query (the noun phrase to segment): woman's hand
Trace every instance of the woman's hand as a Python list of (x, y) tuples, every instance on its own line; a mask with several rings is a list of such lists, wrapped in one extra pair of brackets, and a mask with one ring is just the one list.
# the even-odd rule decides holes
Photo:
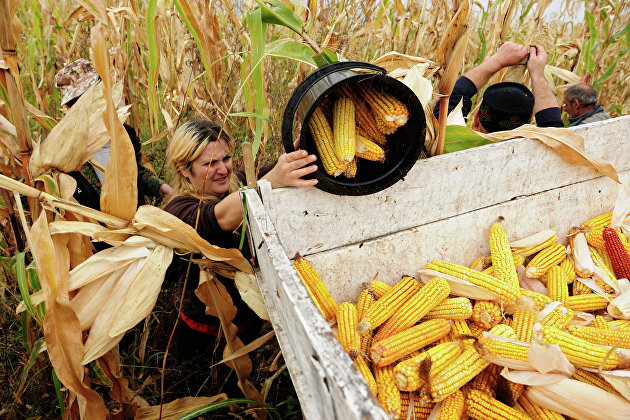
[(272, 188), (278, 188), (291, 186), (296, 187), (306, 187), (313, 186), (317, 183), (317, 179), (302, 179), (302, 177), (316, 171), (318, 166), (310, 164), (316, 160), (316, 155), (308, 155), (307, 150), (297, 150), (297, 151), (281, 155), (277, 162), (276, 166), (266, 175), (262, 178), (271, 182)]

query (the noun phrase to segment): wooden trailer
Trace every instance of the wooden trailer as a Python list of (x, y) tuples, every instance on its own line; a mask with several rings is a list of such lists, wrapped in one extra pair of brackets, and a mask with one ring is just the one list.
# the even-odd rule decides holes
[[(431, 259), (440, 259), (466, 265), (482, 254), (489, 254), (488, 229), (500, 216), (510, 239), (521, 238), (544, 229), (556, 229), (563, 243), (570, 227), (612, 209), (620, 185), (591, 168), (572, 165), (540, 142), (529, 139), (516, 139), (418, 161), (404, 179), (382, 191), (368, 196), (337, 196), (315, 189), (271, 189), (267, 182), (261, 181), (258, 190), (247, 190), (248, 221), (258, 265), (257, 278), (306, 419), (386, 419), (385, 413), (315, 307), (291, 263), (296, 251), (311, 261), (338, 303), (347, 300), (356, 301), (365, 283), (375, 278), (392, 284), (405, 274), (413, 275)], [(587, 153), (607, 159), (616, 169), (622, 182), (630, 178), (630, 115), (579, 127), (574, 130), (584, 137)]]

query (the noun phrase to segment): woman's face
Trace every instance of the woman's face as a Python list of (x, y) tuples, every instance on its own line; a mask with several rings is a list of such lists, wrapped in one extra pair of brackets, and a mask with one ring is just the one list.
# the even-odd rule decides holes
[(190, 168), (182, 169), (180, 171), (191, 183), (199, 192), (205, 195), (213, 195), (220, 196), (229, 191), (229, 182), (232, 171), (232, 157), (227, 142), (221, 138), (218, 141), (209, 142), (200, 156), (193, 161)]

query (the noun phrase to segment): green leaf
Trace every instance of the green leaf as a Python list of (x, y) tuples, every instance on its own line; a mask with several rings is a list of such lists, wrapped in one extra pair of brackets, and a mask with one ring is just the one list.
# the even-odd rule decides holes
[(619, 59), (628, 52), (630, 51), (630, 49), (623, 49), (625, 50), (620, 51), (612, 64), (606, 71), (602, 76), (593, 82), (593, 86), (597, 86), (597, 85), (602, 83), (608, 79), (613, 73), (615, 69)]
[(177, 418), (177, 420), (189, 420), (194, 419), (203, 414), (222, 408), (227, 407), (233, 404), (242, 404), (263, 405), (267, 410), (268, 406), (260, 402), (253, 399), (243, 398), (231, 398), (225, 400), (212, 403), (205, 405), (194, 410)]
[(311, 47), (292, 39), (279, 39), (266, 44), (265, 49), (265, 54), (271, 56), (290, 59), (308, 64), (314, 67), (318, 66), (313, 58), (314, 52)]
[[(262, 62), (264, 54), (266, 35), (266, 25), (262, 18), (262, 10), (259, 8), (250, 13), (248, 24), (250, 31), (252, 49), (249, 55), (252, 69), (251, 72), (251, 80), (254, 97), (254, 112), (260, 115), (264, 115), (265, 106)], [(255, 126), (255, 133), (252, 148), (253, 155), (256, 156), (261, 142), (264, 121), (257, 119)], [(247, 82), (243, 79), (243, 83)]]
[(444, 149), (444, 153), (449, 153), (467, 149), (493, 143), (493, 142), (482, 137), (475, 133), (474, 131), (467, 127), (451, 125), (446, 127), (446, 132)]
[(630, 34), (630, 21), (628, 21), (628, 22), (624, 27), (623, 29), (622, 29), (618, 32), (612, 35), (611, 39), (616, 39), (624, 36), (625, 35)]
[(16, 255), (12, 258), (12, 264), (14, 267), (18, 285), (23, 302), (29, 314), (35, 319), (39, 322), (39, 320), (35, 313), (32, 303), (30, 299), (30, 290), (28, 284), (26, 272), (25, 261), (25, 252), (21, 252)]
[(293, 14), (292, 10), (281, 2), (276, 0), (266, 0), (273, 6), (268, 6), (261, 0), (255, 0), (260, 6), (262, 22), (284, 26), (299, 34), (302, 33), (303, 22), (297, 16)]
[(25, 365), (20, 376), (20, 380), (18, 388), (15, 392), (16, 395), (19, 396), (22, 394), (26, 381), (28, 372), (35, 362), (40, 351), (43, 346), (44, 342), (44, 338), (39, 338), (34, 344), (28, 360)]
[(339, 58), (335, 53), (331, 51), (326, 49), (322, 49), (322, 53), (311, 56), (318, 67), (322, 67), (322, 66), (339, 62)]
[[(156, 27), (155, 16), (155, 11), (157, 4), (157, 0), (150, 0), (148, 5), (147, 16), (147, 37), (149, 57), (149, 73), (148, 78), (150, 86), (157, 86), (159, 56), (158, 52), (157, 39), (155, 28)], [(151, 132), (157, 132), (158, 126), (158, 110), (157, 89), (149, 89), (147, 99), (148, 99), (149, 123), (152, 129)], [(183, 15), (183, 10), (179, 13)]]
[(62, 385), (53, 367), (52, 372), (52, 374), (53, 382), (56, 394), (61, 415), (63, 416), (64, 410), (65, 412), (64, 398), (61, 392), (62, 386)]
[(235, 113), (231, 113), (227, 115), (235, 117), (251, 117), (260, 119), (265, 121), (271, 124), (272, 123), (271, 119), (262, 115), (256, 113), (250, 112), (239, 112)]

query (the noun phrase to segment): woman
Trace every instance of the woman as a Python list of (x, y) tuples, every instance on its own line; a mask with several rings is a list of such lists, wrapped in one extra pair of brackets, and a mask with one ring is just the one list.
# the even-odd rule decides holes
[[(240, 232), (234, 232), (243, 222), (242, 205), (239, 190), (239, 181), (246, 185), (244, 174), (233, 170), (234, 143), (219, 125), (206, 120), (190, 120), (178, 128), (168, 146), (166, 154), (169, 165), (176, 175), (173, 184), (174, 190), (164, 209), (197, 229), (200, 236), (215, 245), (226, 248), (235, 248), (239, 246)], [(217, 318), (205, 314), (205, 306), (194, 294), (199, 278), (199, 267), (191, 263), (181, 317), (183, 321), (178, 324), (173, 349), (180, 366), (183, 361), (193, 361), (197, 368), (211, 361), (203, 360), (214, 351), (219, 323)], [(301, 178), (317, 170), (317, 166), (311, 164), (317, 159), (302, 149), (288, 154), (284, 154), (273, 164), (263, 167), (259, 174), (262, 179), (268, 180), (273, 188), (292, 186), (299, 187), (314, 186), (318, 180)], [(256, 315), (242, 300), (232, 280), (219, 277), (228, 290), (238, 311), (233, 323), (239, 328), (238, 335), (245, 344), (260, 335), (261, 321)], [(187, 255), (182, 258), (176, 258), (169, 268), (167, 279), (177, 283), (181, 289), (188, 268)], [(244, 248), (243, 253), (248, 258), (249, 250)]]

